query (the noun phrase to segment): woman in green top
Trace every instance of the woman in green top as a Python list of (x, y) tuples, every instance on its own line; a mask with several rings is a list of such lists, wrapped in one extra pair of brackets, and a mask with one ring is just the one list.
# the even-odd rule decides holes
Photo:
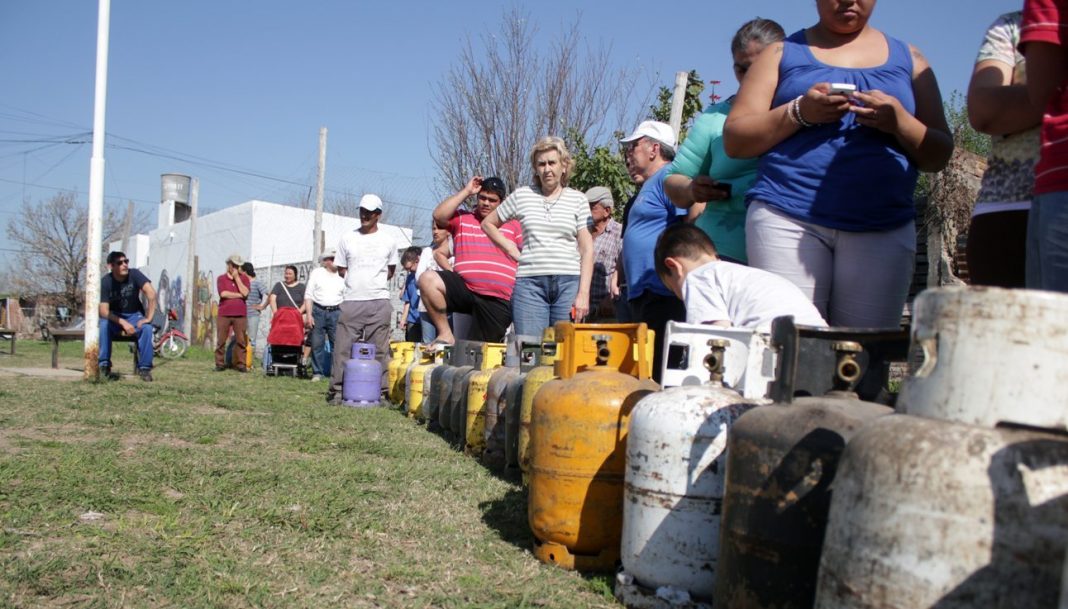
[[(665, 182), (665, 192), (677, 207), (691, 209), (691, 217), (698, 213), (695, 224), (713, 240), (721, 258), (746, 263), (745, 228), (746, 213), (745, 194), (755, 179), (758, 159), (733, 159), (725, 153), (722, 141), (723, 127), (734, 100), (733, 96), (722, 102), (708, 107), (695, 121), (672, 164)], [(731, 45), (735, 76), (740, 83), (750, 65), (765, 47), (785, 38), (784, 30), (777, 22), (757, 17), (743, 25), (734, 35)]]

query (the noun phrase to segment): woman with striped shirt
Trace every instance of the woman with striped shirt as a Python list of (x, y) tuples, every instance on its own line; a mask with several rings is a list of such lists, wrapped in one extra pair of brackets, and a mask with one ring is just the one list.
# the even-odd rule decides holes
[[(522, 186), (512, 193), (482, 222), (483, 229), (491, 240), (518, 262), (515, 286), (512, 297), (513, 321), (517, 337), (533, 337), (539, 341), (543, 330), (559, 321), (582, 320), (589, 310), (589, 291), (593, 265), (593, 240), (588, 228), (591, 221), (588, 201), (584, 194), (566, 186), (573, 161), (563, 140), (557, 137), (544, 137), (536, 143), (530, 155), (534, 178), (534, 187)], [(498, 227), (513, 218), (519, 220), (523, 233), (523, 251), (519, 251), (515, 244), (502, 236)]]

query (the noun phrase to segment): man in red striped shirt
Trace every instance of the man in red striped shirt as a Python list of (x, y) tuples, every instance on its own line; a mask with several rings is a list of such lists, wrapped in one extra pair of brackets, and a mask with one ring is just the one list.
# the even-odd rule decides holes
[[(474, 317), (469, 339), (500, 343), (512, 319), (510, 302), (515, 281), (517, 262), (493, 243), (481, 228), (481, 221), (496, 208), (508, 192), (501, 178), (475, 176), (459, 191), (441, 202), (434, 210), (433, 217), (437, 226), (448, 230), (452, 237), (454, 258), (453, 269), (425, 273), (420, 277), (418, 286), (429, 316), (438, 333), (435, 343), (453, 344), (455, 340), (446, 315), (453, 312), (468, 313)], [(522, 230), (517, 220), (504, 223), (500, 230), (505, 237), (522, 249)], [(472, 211), (463, 208), (461, 204), (471, 196), (478, 197)]]
[(1068, 85), (1068, 0), (1026, 0), (1019, 46), (1026, 59), (1028, 89), (1032, 104), (1037, 108), (1044, 108), (1041, 130), (1041, 146), (1040, 159), (1035, 170), (1034, 198), (1028, 218), (1025, 285), (1030, 288), (1068, 292)]

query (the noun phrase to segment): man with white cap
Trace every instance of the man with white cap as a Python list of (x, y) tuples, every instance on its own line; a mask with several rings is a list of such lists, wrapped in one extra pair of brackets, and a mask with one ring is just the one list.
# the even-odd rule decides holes
[(325, 345), (328, 338), (332, 348), (336, 343), (336, 331), (345, 289), (345, 279), (339, 275), (335, 266), (335, 248), (327, 248), (319, 257), (321, 266), (311, 271), (306, 286), (304, 300), (312, 302), (312, 314), (310, 319), (312, 356), (313, 381), (318, 381), (324, 376), (331, 377), (332, 363), (326, 352)]
[(593, 238), (594, 256), (594, 265), (590, 290), (590, 315), (595, 320), (611, 320), (615, 318), (613, 302), (619, 295), (617, 279), (617, 263), (622, 243), (622, 226), (611, 217), (614, 203), (611, 191), (605, 186), (596, 186), (586, 191), (592, 222), (590, 232)]
[[(217, 319), (217, 340), (215, 352), (215, 371), (222, 371), (226, 369), (225, 354), (228, 337), (232, 329), (234, 337), (234, 353), (245, 354), (247, 349), (247, 312), (246, 299), (249, 293), (251, 279), (240, 270), (244, 261), (239, 254), (231, 254), (226, 261), (226, 272), (218, 277), (216, 282), (219, 299)], [(244, 356), (233, 357), (234, 368), (239, 372), (248, 372)]]
[(398, 251), (401, 246), (394, 231), (380, 230), (378, 223), (382, 212), (382, 200), (375, 194), (364, 194), (359, 203), (360, 228), (343, 235), (336, 250), (335, 265), (345, 282), (345, 291), (341, 305), (334, 347), (330, 387), (327, 393), (327, 402), (341, 404), (344, 362), (349, 359), (352, 343), (359, 342), (375, 344), (376, 358), (382, 365), (381, 385), (384, 394), (387, 388), (387, 371), (390, 358), (389, 338), (392, 313), (388, 283), (393, 276), (399, 259)]
[(673, 129), (665, 123), (656, 121), (641, 122), (633, 133), (622, 140), (628, 172), (632, 180), (640, 189), (630, 207), (623, 236), (622, 261), (630, 308), (635, 321), (644, 322), (655, 332), (654, 363), (654, 380), (660, 380), (664, 328), (669, 320), (684, 321), (686, 317), (685, 305), (660, 280), (654, 266), (654, 252), (657, 240), (668, 226), (684, 220), (687, 210), (676, 207), (664, 192), (664, 182), (675, 153), (676, 137)]

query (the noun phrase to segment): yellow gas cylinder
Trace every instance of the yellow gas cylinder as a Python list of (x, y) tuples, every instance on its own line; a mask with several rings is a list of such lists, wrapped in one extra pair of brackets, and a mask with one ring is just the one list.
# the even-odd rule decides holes
[(485, 343), (482, 347), (481, 368), (470, 376), (467, 397), (464, 403), (466, 411), (463, 418), (464, 424), (464, 453), (479, 459), (485, 447), (484, 437), (486, 405), (489, 381), (495, 370), (503, 366), (506, 347), (505, 343)]
[(555, 332), (553, 328), (548, 328), (543, 332), (541, 352), (538, 366), (530, 370), (524, 382), (520, 404), (518, 440), (518, 459), (524, 485), (529, 484), (530, 454), (530, 429), (531, 415), (535, 394), (547, 382), (557, 377), (553, 368), (558, 352), (558, 347), (555, 341)]
[(404, 374), (408, 366), (413, 360), (415, 356), (414, 352), (416, 344), (412, 342), (390, 342), (392, 356), (387, 369), (387, 379), (389, 390), (389, 400), (396, 405), (402, 404), (404, 397)]
[(437, 355), (441, 352), (425, 352), (417, 349), (417, 359), (409, 366), (406, 378), (404, 393), (404, 402), (408, 418), (414, 418), (420, 421), (424, 419), (423, 411), (424, 385), (432, 369), (437, 366), (442, 358)]
[(555, 337), (559, 347), (559, 353), (555, 365), (556, 376), (563, 379), (596, 365), (598, 354), (598, 341), (591, 338), (596, 336), (606, 343), (611, 358), (606, 365), (639, 379), (652, 378), (652, 364), (654, 360), (654, 334), (645, 323), (629, 324), (576, 324), (569, 322), (558, 322), (555, 326)]
[[(595, 343), (598, 350), (595, 365), (568, 378), (552, 380), (542, 386), (534, 400), (531, 430), (531, 458), (528, 520), (535, 537), (534, 555), (543, 562), (581, 571), (612, 571), (619, 560), (622, 531), (626, 438), (631, 410), (640, 399), (658, 389), (656, 382), (626, 374), (607, 364), (612, 358), (607, 337), (598, 336)], [(644, 350), (638, 359), (641, 365), (647, 365)]]

